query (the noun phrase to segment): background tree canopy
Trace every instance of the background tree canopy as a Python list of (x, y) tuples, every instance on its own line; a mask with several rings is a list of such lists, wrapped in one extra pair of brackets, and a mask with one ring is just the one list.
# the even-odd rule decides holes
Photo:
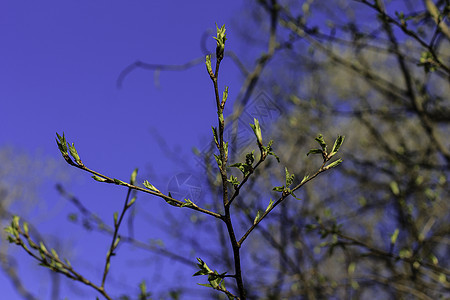
[[(449, 199), (450, 151), (450, 104), (449, 100), (450, 58), (448, 17), (450, 6), (448, 1), (415, 0), (393, 1), (369, 0), (291, 1), (246, 1), (246, 7), (229, 27), (243, 40), (242, 49), (225, 48), (224, 64), (234, 63), (242, 75), (242, 84), (227, 118), (230, 147), (229, 164), (245, 160), (247, 154), (257, 147), (256, 143), (237, 148), (241, 131), (251, 100), (263, 92), (279, 115), (276, 122), (261, 122), (265, 144), (271, 137), (275, 142), (273, 147), (281, 162), (271, 159), (257, 168), (234, 202), (230, 212), (239, 237), (253, 224), (258, 210), (263, 211), (279, 194), (273, 187), (285, 182), (287, 170), (295, 175), (294, 186), (319, 168), (323, 160), (313, 155), (307, 156), (308, 150), (315, 147), (313, 138), (322, 132), (330, 149), (334, 138), (341, 134), (347, 136), (341, 151), (342, 164), (304, 186), (291, 197), (274, 209), (247, 239), (242, 249), (242, 274), (248, 299), (445, 299), (450, 297), (450, 204)], [(174, 212), (175, 207), (165, 206), (166, 213), (153, 221), (174, 238), (167, 247), (152, 246), (151, 251), (191, 267), (193, 257), (200, 257), (218, 272), (234, 273), (234, 262), (227, 231), (223, 224), (197, 212)], [(214, 147), (196, 150), (202, 169), (189, 172), (207, 176), (208, 195), (199, 203), (205, 208), (221, 212), (222, 182), (212, 155)], [(225, 294), (200, 292), (172, 277), (166, 285), (177, 290), (169, 296), (182, 299), (226, 299)], [(123, 76), (140, 67), (160, 71), (166, 67), (139, 63), (126, 70)], [(78, 205), (80, 215), (93, 224), (104, 224)], [(129, 232), (121, 237), (132, 246), (144, 248)], [(239, 293), (232, 278), (226, 278), (227, 288), (235, 294)], [(177, 247), (191, 247), (190, 254), (176, 252)], [(230, 173), (238, 177), (239, 171), (230, 169)], [(70, 199), (63, 189), (59, 191)]]
[[(450, 144), (449, 140), (450, 104), (449, 100), (450, 58), (448, 19), (449, 1), (305, 1), (301, 3), (294, 1), (260, 1), (249, 6), (245, 20), (253, 19), (253, 24), (245, 23), (243, 31), (251, 47), (266, 42), (270, 34), (277, 37), (275, 49), (261, 57), (269, 61), (258, 83), (287, 112), (280, 119), (273, 134), (281, 161), (301, 179), (312, 167), (313, 160), (306, 160), (304, 155), (311, 137), (320, 132), (329, 137), (345, 134), (344, 163), (325, 176), (308, 185), (297, 195), (302, 201), (289, 201), (272, 215), (254, 242), (250, 278), (247, 282), (253, 298), (286, 299), (301, 295), (306, 299), (336, 298), (341, 299), (369, 299), (374, 297), (382, 299), (436, 299), (449, 297), (449, 194)], [(260, 178), (239, 203), (242, 210), (263, 206), (262, 199), (269, 199), (263, 188), (271, 185), (274, 176), (283, 182), (284, 174), (277, 165), (260, 170)]]

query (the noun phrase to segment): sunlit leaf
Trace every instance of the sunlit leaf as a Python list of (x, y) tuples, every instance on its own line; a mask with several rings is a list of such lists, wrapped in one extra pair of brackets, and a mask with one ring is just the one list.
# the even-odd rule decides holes
[(40, 245), (40, 249), (43, 253), (47, 253), (48, 252), (44, 244), (42, 243), (44, 242), (40, 242), (39, 245)]
[(53, 249), (52, 247), (51, 252), (54, 258), (55, 257), (57, 259), (59, 259), (59, 257), (55, 249)]
[(76, 149), (75, 148), (74, 144), (73, 142), (70, 146), (69, 144), (69, 150), (72, 157), (74, 158), (75, 162), (79, 164), (79, 165), (83, 165), (81, 160), (78, 154)]
[(205, 63), (207, 68), (208, 73), (211, 75), (213, 75), (213, 73), (211, 63), (211, 55), (206, 55)]
[(355, 262), (351, 262), (348, 267), (348, 274), (351, 275), (353, 274), (356, 268), (356, 264)]
[(344, 141), (345, 137), (346, 136), (341, 136), (339, 135), (334, 144), (332, 151), (330, 155), (330, 157), (337, 153), (339, 150)]
[(255, 218), (253, 223), (254, 225), (257, 224), (257, 223), (261, 217), (262, 214), (260, 210), (259, 211), (258, 209), (257, 214)]
[(327, 145), (326, 144), (322, 135), (323, 134), (319, 134), (315, 139), (319, 144), (321, 146), (322, 150), (326, 152)]
[(200, 270), (193, 275), (194, 276), (205, 275), (207, 275), (214, 272), (208, 267), (208, 266), (201, 258), (197, 258), (198, 263), (197, 264), (197, 265)]
[(335, 161), (326, 166), (326, 169), (328, 169), (338, 166), (341, 162), (342, 164), (342, 159), (339, 159)]
[(136, 169), (138, 168), (134, 169), (131, 175), (130, 180), (130, 184), (133, 185), (135, 184), (136, 178), (137, 177), (138, 169)]
[(285, 190), (285, 186), (278, 186), (276, 187), (275, 187), (272, 189), (273, 191), (282, 192)]
[(240, 183), (237, 177), (236, 177), (232, 175), (231, 175), (229, 179), (226, 180), (234, 186), (237, 187)]
[(118, 217), (118, 212), (114, 212), (114, 224), (117, 225)]
[(91, 177), (95, 180), (101, 182), (107, 182), (108, 180), (98, 176), (94, 175), (92, 176)]
[(392, 193), (396, 196), (398, 196), (400, 194), (400, 190), (398, 185), (397, 182), (393, 181), (390, 182), (390, 186)]
[(248, 165), (252, 165), (254, 161), (255, 157), (254, 155), (254, 151), (251, 152), (246, 154), (246, 164)]
[(307, 153), (307, 157), (308, 156), (311, 154), (321, 154), (324, 152), (320, 149), (312, 149)]
[(214, 154), (215, 159), (218, 166), (221, 171), (222, 169), (222, 161), (220, 157), (218, 155)]
[(219, 143), (218, 139), (217, 130), (215, 127), (212, 127), (213, 134), (214, 140), (215, 143), (217, 147), (219, 147)]
[(128, 185), (126, 183), (118, 179), (113, 179), (115, 184), (122, 185)]
[(300, 184), (302, 184), (307, 180), (309, 179), (309, 175), (305, 175), (302, 180)]
[(133, 203), (134, 205), (135, 200), (136, 202), (136, 197), (131, 197), (133, 198), (129, 201), (128, 206), (129, 208)]
[(251, 128), (252, 128), (255, 135), (257, 139), (258, 146), (262, 147), (262, 137), (260, 125), (258, 119), (254, 118), (254, 124), (252, 124), (250, 123)]
[(397, 227), (394, 232), (391, 236), (391, 244), (395, 244), (399, 234), (399, 230)]
[[(197, 205), (196, 205), (189, 199), (184, 199), (185, 203), (182, 204), (181, 207), (197, 207)], [(178, 204), (177, 205), (178, 207)]]
[(263, 145), (263, 151), (268, 154), (266, 155), (271, 155), (275, 157), (278, 163), (280, 163), (280, 159), (272, 150), (272, 148), (273, 140), (270, 140), (268, 146), (264, 147)]
[(180, 204), (178, 202), (168, 199), (164, 199), (166, 202), (167, 203), (172, 206), (176, 207), (180, 207)]
[(293, 182), (295, 176), (294, 174), (290, 174), (288, 171), (287, 167), (285, 167), (285, 172), (286, 180), (285, 178), (286, 187), (289, 187)]
[(160, 192), (160, 191), (149, 182), (146, 179), (143, 183), (144, 186), (149, 189), (153, 191), (161, 193)]
[(57, 133), (56, 132), (57, 137), (56, 141), (59, 149), (63, 155), (68, 153), (67, 144), (64, 133), (64, 131), (62, 136), (61, 136)]
[(295, 192), (293, 192), (289, 190), (289, 194), (296, 199), (296, 200), (301, 201), (301, 199), (297, 197), (294, 193)]
[(267, 212), (267, 211), (271, 209), (274, 203), (274, 202), (271, 198), (269, 204), (267, 207), (265, 211)]
[(113, 246), (115, 249), (118, 245), (120, 241), (120, 236), (118, 236), (115, 241), (113, 245)]
[(228, 86), (226, 86), (224, 92), (223, 91), (222, 103), (225, 103), (227, 99), (228, 95)]

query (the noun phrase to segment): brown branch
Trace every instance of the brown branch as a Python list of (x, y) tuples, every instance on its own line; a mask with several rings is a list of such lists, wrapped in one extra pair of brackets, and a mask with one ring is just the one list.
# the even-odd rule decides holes
[[(95, 171), (88, 168), (83, 164), (78, 164), (74, 162), (67, 156), (67, 158), (63, 155), (67, 162), (71, 165), (87, 172), (95, 175), (103, 179), (105, 179), (105, 183), (110, 183), (125, 186), (129, 188), (157, 196), (174, 205), (180, 207), (186, 203), (168, 196), (159, 191), (155, 191), (137, 186), (118, 180), (121, 182), (117, 184), (116, 179), (107, 176)], [(193, 206), (189, 205), (185, 207), (213, 216), (217, 218), (223, 217), (219, 214), (199, 207), (197, 205)]]
[(270, 5), (264, 1), (261, 1), (261, 3), (270, 15), (270, 33), (267, 48), (267, 53), (262, 54), (257, 60), (257, 63), (251, 72), (247, 72), (245, 80), (236, 98), (239, 100), (234, 103), (233, 113), (226, 118), (226, 122), (232, 122), (233, 128), (232, 143), (236, 142), (238, 126), (238, 122), (234, 122), (242, 115), (245, 106), (249, 100), (257, 84), (264, 69), (270, 61), (279, 47), (276, 37), (277, 29), (280, 7), (276, 1), (271, 1)]
[(447, 25), (443, 19), (446, 16), (440, 16), (440, 14), (441, 14), (436, 6), (432, 0), (424, 0), (426, 8), (432, 17), (434, 21), (441, 31), (447, 38), (448, 39), (450, 39), (450, 30)]
[[(48, 268), (52, 271), (62, 274), (69, 278), (82, 283), (86, 285), (91, 287), (97, 291), (108, 300), (112, 300), (112, 299), (105, 290), (103, 286), (99, 286), (95, 284), (89, 280), (73, 269), (73, 267), (66, 261), (61, 260), (59, 257), (55, 256), (54, 252), (50, 253), (46, 248), (40, 247), (35, 243), (31, 239), (30, 235), (26, 232), (22, 230), (18, 223), (18, 218), (17, 220), (17, 224), (13, 225), (17, 233), (16, 237), (10, 236), (13, 242), (23, 248), (25, 252), (38, 261), (44, 266)], [(40, 252), (40, 256), (37, 255), (32, 251), (28, 248), (20, 237), (21, 234), (25, 238), (26, 238), (31, 248), (35, 250)], [(43, 245), (42, 241), (40, 245)]]
[[(383, 9), (379, 6), (377, 4), (371, 3), (366, 0), (354, 0), (354, 1), (362, 3), (372, 8), (378, 12), (382, 18), (395, 25), (403, 31), (407, 35), (411, 37), (416, 41), (423, 47), (428, 50), (431, 54), (435, 63), (447, 73), (450, 78), (450, 67), (446, 66), (439, 58), (436, 52), (431, 45), (427, 43), (422, 39), (421, 39), (417, 33), (413, 31), (408, 29), (405, 25), (385, 13)], [(376, 0), (375, 3), (379, 3)]]
[[(429, 136), (430, 140), (435, 144), (438, 149), (446, 159), (448, 164), (450, 164), (450, 152), (441, 141), (431, 121), (428, 117), (425, 111), (423, 106), (423, 102), (419, 99), (415, 92), (413, 85), (413, 81), (412, 74), (407, 65), (405, 61), (404, 57), (400, 52), (398, 43), (391, 26), (387, 18), (383, 18), (382, 20), (384, 28), (388, 36), (397, 58), (405, 83), (408, 97), (409, 97), (411, 104), (419, 118), (423, 127)], [(381, 6), (377, 5), (376, 9), (386, 15), (386, 14)]]
[[(436, 272), (446, 274), (444, 275), (450, 276), (450, 270), (433, 264), (425, 261), (421, 261), (414, 258), (406, 257), (402, 257), (386, 251), (379, 249), (353, 237), (348, 236), (340, 232), (332, 232), (337, 235), (341, 238), (349, 241), (355, 245), (365, 248), (370, 251), (372, 255), (390, 258), (390, 259), (403, 261), (411, 264), (418, 263), (422, 266), (432, 270)], [(330, 230), (321, 225), (322, 229), (329, 231)]]
[[(253, 223), (253, 224), (245, 233), (238, 242), (240, 247), (242, 244), (248, 236), (257, 226), (271, 211), (288, 197), (291, 193), (284, 191), (279, 199), (261, 215), (261, 217)], [(297, 190), (310, 181), (328, 169), (329, 168), (325, 167), (326, 161), (325, 161), (317, 172), (311, 176), (307, 179), (300, 183), (291, 190), (292, 193)]]
[(136, 69), (154, 70), (159, 71), (181, 71), (186, 70), (202, 63), (204, 59), (202, 56), (201, 58), (197, 58), (190, 61), (186, 63), (178, 65), (160, 64), (152, 64), (143, 62), (139, 60), (129, 65), (122, 70), (119, 75), (117, 79), (116, 84), (117, 88), (121, 88), (123, 84), (124, 79), (132, 72)]
[[(166, 64), (154, 64), (148, 63), (138, 60), (124, 68), (120, 73), (116, 81), (116, 87), (120, 89), (123, 85), (125, 78), (136, 69), (141, 69), (155, 71), (184, 71), (201, 64), (204, 62), (204, 57), (200, 57), (191, 60), (185, 63), (176, 65)], [(244, 65), (233, 51), (225, 51), (224, 56), (230, 58), (235, 64), (241, 72), (242, 74), (247, 75), (248, 71)]]

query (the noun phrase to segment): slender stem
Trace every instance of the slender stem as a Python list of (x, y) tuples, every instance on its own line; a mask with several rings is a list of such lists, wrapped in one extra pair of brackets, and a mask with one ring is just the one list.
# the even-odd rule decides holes
[(393, 18), (387, 14), (385, 12), (376, 0), (375, 3), (371, 3), (366, 0), (354, 0), (364, 4), (372, 8), (378, 12), (384, 19), (400, 28), (405, 34), (411, 37), (416, 41), (423, 47), (429, 51), (432, 56), (434, 61), (436, 65), (443, 69), (449, 76), (450, 72), (450, 68), (441, 61), (438, 56), (436, 52), (431, 45), (427, 44), (417, 33), (409, 29), (404, 25), (400, 22)]
[(370, 251), (370, 255), (374, 255), (375, 256), (391, 258), (395, 261), (403, 261), (411, 264), (415, 263), (419, 263), (421, 266), (426, 267), (436, 272), (445, 274), (450, 277), (450, 270), (439, 266), (429, 262), (422, 260), (418, 260), (413, 257), (408, 257), (397, 255), (393, 253), (379, 249), (373, 246), (368, 243), (353, 237), (344, 234), (338, 231), (337, 232), (325, 227), (323, 224), (320, 224), (320, 228), (327, 231), (327, 232), (335, 234), (342, 239), (349, 241), (353, 245), (365, 248)]
[(237, 241), (234, 231), (231, 219), (229, 206), (225, 206), (225, 214), (224, 221), (227, 227), (228, 232), (230, 239), (233, 251), (234, 262), (235, 274), (234, 278), (235, 278), (239, 293), (240, 297), (240, 300), (246, 300), (246, 293), (243, 282), (241, 265), (240, 256), (240, 245)]
[(129, 207), (128, 204), (132, 189), (130, 188), (129, 187), (123, 208), (120, 216), (118, 220), (114, 220), (114, 231), (113, 235), (106, 260), (101, 285), (103, 288), (105, 285), (106, 279), (109, 269), (111, 257), (114, 255), (114, 251), (117, 246), (116, 241), (118, 237), (118, 233), (121, 223), (126, 212)]
[[(148, 189), (137, 186), (121, 181), (120, 185), (127, 186), (125, 187), (143, 192), (157, 196), (165, 200), (175, 204), (181, 207), (185, 203), (181, 201), (168, 196), (158, 191), (158, 192)], [(68, 163), (78, 168), (95, 175), (104, 179), (106, 179), (105, 183), (113, 183), (117, 184), (114, 179), (102, 174), (88, 168), (84, 165), (79, 165), (75, 163)], [(193, 206), (187, 206), (185, 207), (219, 218), (223, 217), (219, 214), (197, 206), (197, 205)]]
[[(45, 266), (49, 268), (53, 271), (64, 275), (69, 278), (73, 280), (78, 281), (86, 285), (91, 287), (96, 290), (104, 297), (108, 300), (113, 300), (105, 291), (103, 286), (99, 286), (84, 277), (73, 269), (72, 266), (50, 253), (46, 250), (40, 249), (38, 247), (35, 243), (31, 241), (31, 237), (26, 233), (22, 231), (19, 226), (17, 229), (21, 235), (25, 237), (28, 241), (30, 247), (36, 250), (41, 251), (45, 256), (45, 258), (39, 256), (34, 253), (24, 244), (23, 240), (19, 237), (16, 238), (15, 243), (23, 248), (30, 256), (39, 261)], [(55, 262), (60, 266), (56, 267), (50, 264), (48, 260)]]
[[(285, 191), (284, 191), (279, 199), (261, 215), (261, 216), (246, 232), (241, 238), (238, 243), (239, 248), (248, 236), (265, 217), (277, 206), (287, 198), (287, 197), (291, 194)], [(296, 186), (290, 191), (293, 192), (297, 190), (310, 181), (316, 177), (321, 173), (327, 170), (328, 170), (325, 166), (325, 165), (327, 161), (324, 161), (324, 162), (318, 171), (307, 179)]]
[(242, 181), (237, 187), (227, 204), (229, 207), (233, 201), (239, 194), (242, 187), (247, 181), (257, 168), (265, 159), (266, 158), (261, 155), (260, 159), (247, 175), (244, 177)]
[(217, 59), (215, 72), (211, 79), (213, 81), (218, 118), (219, 130), (218, 136), (219, 142), (218, 148), (220, 155), (220, 162), (219, 169), (221, 176), (222, 184), (223, 203), (225, 214), (220, 218), (225, 222), (230, 239), (233, 251), (235, 273), (234, 277), (239, 291), (240, 300), (246, 300), (246, 292), (243, 283), (240, 256), (240, 247), (236, 239), (231, 219), (230, 208), (228, 198), (228, 192), (227, 169), (226, 171), (228, 155), (225, 150), (225, 144), (223, 135), (224, 133), (224, 121), (223, 112), (225, 104), (225, 98), (221, 102), (220, 99), (218, 84), (218, 76), (221, 59)]

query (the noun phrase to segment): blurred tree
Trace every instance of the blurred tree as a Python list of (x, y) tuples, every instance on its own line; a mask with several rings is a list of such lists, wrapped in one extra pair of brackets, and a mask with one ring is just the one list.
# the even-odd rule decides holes
[[(246, 115), (254, 113), (248, 104), (263, 90), (283, 113), (275, 124), (265, 124), (264, 136), (272, 135), (281, 160), (290, 170), (302, 172), (294, 174), (299, 181), (320, 162), (305, 158), (312, 136), (319, 132), (329, 137), (346, 134), (346, 145), (343, 149), (344, 164), (329, 174), (304, 187), (297, 195), (302, 201), (289, 200), (256, 229), (260, 232), (247, 241), (249, 249), (244, 264), (249, 299), (396, 299), (444, 299), (450, 296), (450, 226), (449, 178), (450, 172), (450, 106), (449, 99), (450, 59), (448, 21), (449, 1), (347, 1), (263, 1), (247, 2), (247, 7), (233, 24), (247, 44), (241, 56), (229, 52), (228, 57), (234, 60), (244, 76), (242, 87), (229, 122), (233, 122), (232, 139), (235, 144), (245, 138), (240, 130)], [(245, 230), (253, 221), (255, 209), (264, 210), (270, 198), (275, 198), (277, 194), (267, 195), (267, 188), (285, 180), (285, 173), (273, 162), (262, 166), (241, 193), (243, 197), (236, 202), (238, 230)], [(205, 233), (212, 240), (220, 240), (220, 249), (192, 248), (219, 269), (233, 268), (225, 230), (219, 226), (213, 230), (209, 227)], [(220, 203), (220, 181), (209, 151), (199, 151), (209, 177), (209, 188), (217, 197), (212, 203)], [(178, 240), (200, 246), (199, 235), (176, 232)], [(239, 151), (230, 161), (242, 161), (248, 151)], [(192, 217), (193, 226), (207, 223), (206, 219)], [(165, 217), (171, 225), (180, 219), (168, 213)], [(251, 54), (263, 52), (253, 63)]]
[[(274, 146), (282, 161), (291, 170), (312, 170), (314, 161), (301, 159), (309, 145), (310, 137), (321, 131), (326, 136), (335, 136), (339, 133), (347, 135), (343, 165), (301, 190), (297, 195), (302, 201), (290, 200), (274, 213), (259, 230), (260, 235), (251, 239), (253, 255), (249, 256), (247, 285), (251, 299), (351, 299), (443, 299), (450, 296), (450, 226), (449, 176), (450, 172), (450, 106), (449, 97), (450, 61), (448, 19), (449, 1), (312, 1), (260, 1), (248, 4), (247, 16), (240, 17), (243, 36), (254, 51), (269, 40), (276, 39), (276, 46), (266, 51), (256, 63), (266, 68), (248, 73), (244, 92), (235, 107), (235, 120), (239, 117), (252, 92), (252, 84), (267, 91), (286, 113), (279, 120), (272, 133), (278, 143)], [(268, 197), (263, 188), (284, 180), (285, 174), (276, 166), (264, 165), (258, 172), (257, 180), (245, 190), (245, 197), (237, 202), (242, 212), (241, 225), (252, 222), (251, 213), (257, 208), (263, 209)], [(295, 177), (300, 180), (306, 174), (302, 173)]]
[[(42, 200), (42, 187), (47, 179), (57, 180), (62, 183), (67, 182), (68, 175), (67, 170), (61, 162), (39, 154), (29, 154), (9, 146), (0, 148), (0, 221), (2, 229), (11, 222), (12, 215), (20, 215), (31, 224), (37, 225), (50, 219), (60, 212), (64, 206), (63, 202), (53, 199), (51, 204)], [(0, 233), (0, 267), (3, 272), (2, 282), (6, 285), (6, 280), (9, 280), (11, 285), (23, 299), (40, 299), (42, 295), (38, 295), (34, 289), (30, 287), (29, 278), (25, 278), (24, 273), (30, 273), (33, 268), (32, 274), (37, 278), (41, 277), (48, 278), (46, 286), (41, 286), (41, 291), (48, 289), (49, 293), (53, 299), (59, 298), (60, 282), (59, 277), (53, 272), (43, 269), (33, 269), (35, 263), (27, 259), (21, 259), (26, 255), (6, 241), (7, 234), (3, 229)], [(30, 230), (40, 239), (52, 240), (53, 244), (60, 245), (62, 249), (67, 241), (64, 237), (53, 236), (47, 230), (45, 235), (30, 225)], [(64, 252), (69, 255), (68, 251)]]

